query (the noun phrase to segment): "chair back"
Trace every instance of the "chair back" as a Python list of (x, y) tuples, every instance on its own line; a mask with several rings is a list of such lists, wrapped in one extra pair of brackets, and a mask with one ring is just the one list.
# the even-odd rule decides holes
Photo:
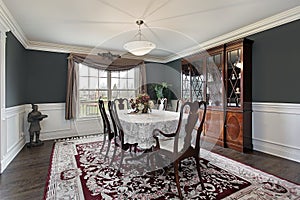
[(184, 100), (180, 99), (178, 99), (177, 102), (175, 112), (180, 112), (181, 107), (182, 107), (185, 102)]
[(118, 116), (116, 105), (114, 102), (110, 101), (108, 101), (108, 107), (111, 118), (111, 119), (113, 126), (115, 134), (115, 138), (118, 138), (121, 143), (124, 144), (124, 132)]
[(175, 154), (179, 152), (184, 152), (190, 148), (197, 149), (195, 150), (200, 151), (200, 139), (203, 128), (205, 118), (206, 114), (206, 102), (202, 101), (200, 102), (197, 101), (193, 102), (188, 102), (184, 103), (180, 110), (180, 116), (173, 147), (174, 149), (173, 151)]
[(129, 103), (128, 99), (124, 98), (117, 98), (119, 99), (114, 99), (114, 103), (116, 106), (117, 110), (128, 110), (129, 107)]
[(103, 133), (107, 133), (107, 127), (105, 119), (103, 112), (104, 108), (104, 101), (99, 99), (98, 102), (99, 109), (102, 120), (103, 126)]
[(99, 99), (98, 104), (99, 106), (99, 110), (102, 118), (104, 130), (104, 134), (108, 133), (109, 140), (110, 140), (114, 137), (114, 133), (112, 131), (109, 119), (108, 118), (105, 110), (104, 101), (100, 99)]
[(159, 99), (157, 100), (158, 104), (158, 108), (156, 109), (161, 110), (166, 110), (167, 108), (167, 98), (161, 98), (163, 99)]

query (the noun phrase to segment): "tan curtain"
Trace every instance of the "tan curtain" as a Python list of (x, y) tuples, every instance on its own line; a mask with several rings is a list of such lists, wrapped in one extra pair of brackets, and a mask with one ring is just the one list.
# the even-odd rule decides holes
[(78, 82), (78, 77), (76, 67), (76, 63), (81, 63), (87, 66), (92, 67), (98, 69), (110, 71), (116, 71), (129, 70), (135, 67), (140, 67), (140, 83), (141, 87), (139, 88), (139, 92), (146, 92), (146, 70), (145, 65), (143, 60), (132, 59), (124, 58), (118, 58), (114, 60), (111, 60), (103, 56), (95, 55), (79, 54), (71, 53), (68, 58), (68, 64), (67, 87), (66, 99), (65, 118), (67, 120), (74, 119), (76, 116), (77, 94), (78, 88), (77, 84)]
[(140, 85), (139, 89), (139, 93), (147, 93), (147, 87), (146, 83), (147, 85), (146, 74), (146, 67), (145, 63), (142, 63), (139, 67), (139, 87)]
[(71, 54), (68, 58), (68, 65), (67, 84), (66, 102), (65, 113), (65, 119), (68, 120), (73, 119), (76, 115), (76, 99), (73, 97), (78, 96), (73, 94), (77, 92), (77, 76), (74, 59), (73, 58)]

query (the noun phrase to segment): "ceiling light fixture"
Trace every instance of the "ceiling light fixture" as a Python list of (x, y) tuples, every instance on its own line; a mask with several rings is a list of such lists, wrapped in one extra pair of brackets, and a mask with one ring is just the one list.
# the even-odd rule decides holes
[(143, 40), (142, 39), (142, 35), (140, 27), (145, 22), (142, 20), (137, 20), (136, 23), (139, 26), (137, 36), (138, 34), (138, 40), (133, 41), (125, 43), (123, 47), (125, 49), (134, 55), (138, 56), (142, 56), (147, 54), (155, 48), (156, 46), (155, 44), (149, 41)]

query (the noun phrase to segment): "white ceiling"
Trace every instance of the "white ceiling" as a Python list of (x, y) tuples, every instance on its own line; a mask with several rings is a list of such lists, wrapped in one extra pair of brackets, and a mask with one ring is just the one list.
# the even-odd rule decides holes
[(143, 19), (147, 26), (142, 26), (142, 34), (149, 40), (155, 43), (157, 48), (151, 52), (151, 56), (167, 56), (204, 43), (207, 41), (267, 18), (300, 5), (300, 0), (183, 0), (91, 0), (2, 0), (17, 23), (19, 25), (27, 40), (33, 42), (42, 42), (63, 45), (72, 45), (82, 47), (106, 49), (112, 51), (125, 51), (122, 46), (128, 41), (133, 40), (138, 28), (135, 22), (138, 19)]

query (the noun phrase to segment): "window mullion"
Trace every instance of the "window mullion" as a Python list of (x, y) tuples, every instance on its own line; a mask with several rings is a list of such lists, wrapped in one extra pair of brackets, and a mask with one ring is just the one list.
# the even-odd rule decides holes
[(108, 79), (107, 77), (107, 81), (108, 89), (107, 87), (108, 91), (108, 98), (110, 101), (112, 96), (111, 83), (111, 71), (106, 72), (109, 73), (107, 75)]

